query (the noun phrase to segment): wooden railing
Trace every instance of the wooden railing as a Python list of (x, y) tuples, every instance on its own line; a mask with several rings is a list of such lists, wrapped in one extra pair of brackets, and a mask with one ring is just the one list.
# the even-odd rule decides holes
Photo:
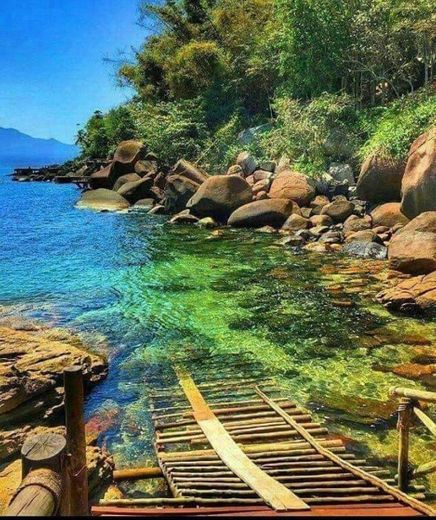
[(398, 410), (398, 423), (397, 427), (399, 432), (398, 469), (398, 485), (401, 490), (407, 492), (411, 480), (415, 478), (436, 472), (436, 460), (423, 464), (412, 470), (409, 465), (409, 454), (410, 430), (415, 416), (431, 433), (436, 439), (436, 424), (427, 414), (422, 411), (419, 402), (436, 403), (436, 393), (399, 387), (391, 388), (391, 396), (400, 397), (400, 402)]
[(82, 367), (71, 367), (64, 370), (64, 389), (66, 436), (51, 433), (31, 436), (27, 439), (21, 450), (22, 464), (22, 482), (10, 501), (6, 516), (85, 516), (89, 515), (85, 430), (83, 412), (84, 393)]

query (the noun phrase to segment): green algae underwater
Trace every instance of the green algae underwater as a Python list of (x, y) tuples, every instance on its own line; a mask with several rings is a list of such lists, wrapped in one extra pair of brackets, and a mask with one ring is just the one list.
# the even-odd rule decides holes
[[(0, 212), (0, 237), (14, 224), (15, 239), (5, 242), (2, 252), (1, 276), (0, 303), (9, 310), (78, 332), (92, 348), (109, 356), (110, 376), (88, 396), (86, 406), (89, 427), (113, 455), (118, 468), (155, 464), (148, 393), (151, 388), (177, 383), (171, 367), (176, 362), (189, 368), (198, 383), (212, 375), (217, 379), (221, 367), (236, 378), (254, 374), (261, 380), (272, 377), (286, 394), (310, 409), (318, 421), (325, 421), (331, 432), (340, 435), (355, 451), (383, 462), (395, 473), (397, 438), (394, 413), (397, 403), (388, 396), (392, 385), (434, 389), (435, 381), (428, 368), (435, 362), (436, 324), (428, 320), (392, 315), (373, 300), (383, 275), (383, 263), (349, 259), (337, 254), (300, 253), (275, 244), (279, 236), (250, 231), (224, 230), (219, 232), (169, 224), (164, 217), (149, 216), (138, 211), (115, 214), (82, 211), (72, 208), (79, 193), (72, 187), (16, 183), (1, 179), (0, 192), (8, 187), (8, 200)], [(411, 463), (431, 461), (436, 442), (419, 426), (412, 432)], [(163, 492), (157, 481), (121, 484), (131, 496)], [(16, 206), (18, 199), (31, 202)], [(436, 491), (436, 478), (429, 487)]]

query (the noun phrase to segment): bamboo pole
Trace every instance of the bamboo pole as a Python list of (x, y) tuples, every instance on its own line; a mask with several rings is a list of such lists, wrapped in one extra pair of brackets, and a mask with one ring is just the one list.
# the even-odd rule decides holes
[(389, 494), (394, 498), (418, 511), (430, 516), (434, 516), (434, 510), (430, 507), (420, 502), (412, 496), (409, 496), (403, 492), (387, 484), (381, 479), (362, 470), (356, 467), (339, 457), (330, 450), (325, 448), (308, 432), (302, 428), (279, 406), (259, 389), (257, 389), (258, 395), (267, 403), (282, 417), (298, 431), (304, 439), (308, 442), (320, 453), (330, 460), (334, 462), (339, 466), (347, 470), (371, 484), (377, 486), (379, 490), (383, 491)]
[(402, 387), (392, 387), (390, 390), (390, 394), (393, 396), (403, 397), (408, 398), (414, 400), (420, 400), (428, 402), (436, 403), (436, 392), (432, 392), (415, 389), (410, 389)]
[(113, 473), (113, 477), (114, 481), (127, 480), (141, 479), (164, 478), (164, 476), (160, 467), (144, 467), (142, 468), (138, 468), (115, 470)]
[(64, 369), (64, 376), (65, 400), (65, 417), (67, 437), (67, 447), (68, 457), (67, 472), (70, 509), (69, 513), (73, 516), (86, 516), (89, 514), (88, 495), (88, 482), (86, 456), (86, 443), (84, 417), (84, 391), (82, 367), (75, 366)]
[(398, 422), (397, 426), (399, 433), (398, 469), (398, 486), (401, 491), (407, 491), (409, 483), (409, 445), (410, 425), (413, 407), (412, 399), (406, 398), (402, 398), (398, 410)]

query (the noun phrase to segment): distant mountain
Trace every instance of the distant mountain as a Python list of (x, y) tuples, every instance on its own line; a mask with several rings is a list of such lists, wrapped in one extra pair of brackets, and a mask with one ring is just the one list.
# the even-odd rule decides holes
[(0, 128), (0, 165), (19, 167), (25, 167), (30, 166), (35, 167), (50, 164), (62, 163), (77, 156), (79, 152), (79, 148), (77, 146), (65, 144), (54, 139), (45, 139), (35, 138), (13, 129)]

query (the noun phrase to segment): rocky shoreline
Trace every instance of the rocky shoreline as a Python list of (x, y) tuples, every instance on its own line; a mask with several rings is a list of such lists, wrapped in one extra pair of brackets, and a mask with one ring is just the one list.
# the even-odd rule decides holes
[(154, 153), (147, 153), (143, 144), (137, 141), (126, 141), (120, 144), (111, 162), (89, 176), (90, 190), (85, 192), (76, 205), (80, 208), (89, 208), (102, 211), (144, 210), (151, 214), (168, 214), (170, 224), (192, 224), (207, 228), (227, 226), (238, 228), (251, 228), (258, 231), (283, 235), (278, 242), (284, 247), (299, 248), (320, 253), (339, 252), (363, 258), (388, 259), (393, 287), (379, 294), (378, 300), (389, 309), (410, 313), (434, 313), (436, 306), (436, 160), (435, 140), (436, 130), (432, 129), (418, 138), (411, 146), (407, 162), (394, 162), (375, 156), (367, 158), (356, 181), (350, 165), (337, 163), (330, 166), (329, 173), (313, 179), (294, 170), (286, 156), (277, 161), (257, 161), (249, 152), (241, 152), (234, 163), (224, 175), (209, 175), (197, 166), (181, 158), (171, 170), (163, 169)]
[[(25, 319), (2, 317), (0, 323), (0, 512), (6, 507), (11, 495), (21, 481), (21, 462), (19, 458), (21, 447), (28, 436), (49, 432), (63, 432), (62, 420), (63, 398), (63, 371), (67, 366), (78, 365), (83, 367), (87, 392), (106, 377), (108, 369), (107, 361), (99, 355), (89, 352), (79, 337), (63, 329), (55, 329)], [(111, 481), (114, 464), (108, 453), (103, 449), (96, 446), (97, 435), (88, 435), (87, 454), (91, 495), (98, 493), (100, 487)]]

